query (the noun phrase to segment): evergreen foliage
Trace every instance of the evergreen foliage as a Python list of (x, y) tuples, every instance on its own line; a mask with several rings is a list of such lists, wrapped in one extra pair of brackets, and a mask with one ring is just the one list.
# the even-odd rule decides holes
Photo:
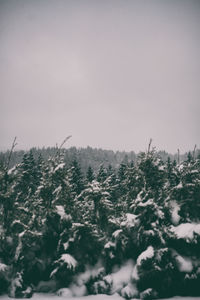
[(22, 161), (9, 169), (2, 159), (0, 168), (0, 293), (6, 293), (15, 298), (29, 298), (36, 291), (52, 292), (63, 288), (76, 290), (81, 287), (85, 294), (105, 293), (110, 294), (117, 292), (125, 298), (134, 298), (149, 299), (182, 295), (200, 296), (199, 284), (200, 272), (200, 158), (193, 156), (189, 153), (185, 160), (178, 164), (169, 158), (164, 160), (153, 150), (140, 154), (134, 162), (125, 156), (118, 167), (102, 163), (95, 172), (91, 166), (83, 173), (75, 150), (73, 159), (70, 163), (66, 163), (66, 153), (60, 149), (46, 160), (41, 155), (35, 156), (32, 151), (23, 153)]

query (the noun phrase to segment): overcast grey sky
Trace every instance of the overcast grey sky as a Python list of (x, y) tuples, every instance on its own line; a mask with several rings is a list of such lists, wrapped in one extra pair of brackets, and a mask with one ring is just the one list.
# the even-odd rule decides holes
[(200, 108), (200, 1), (184, 0), (90, 0), (0, 0), (0, 149), (9, 148), (15, 135), (18, 140), (18, 148), (29, 148), (33, 146), (54, 146), (59, 143), (68, 135), (73, 135), (66, 145), (82, 147), (89, 146), (117, 150), (132, 150), (137, 151), (146, 149), (149, 139), (153, 137), (153, 144), (159, 149), (175, 152), (179, 148), (183, 152), (193, 148), (196, 143), (199, 148)]

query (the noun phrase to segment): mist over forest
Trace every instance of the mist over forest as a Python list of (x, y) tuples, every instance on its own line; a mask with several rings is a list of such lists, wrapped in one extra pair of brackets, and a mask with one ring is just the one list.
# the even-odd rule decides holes
[[(67, 166), (70, 166), (73, 160), (77, 160), (81, 168), (83, 173), (85, 174), (89, 166), (97, 173), (100, 165), (104, 165), (107, 168), (110, 164), (114, 169), (118, 168), (121, 163), (127, 163), (132, 161), (136, 161), (140, 154), (133, 151), (117, 151), (107, 150), (99, 148), (93, 148), (88, 146), (87, 148), (71, 147), (67, 149), (62, 149), (61, 151), (64, 157), (64, 160)], [(57, 147), (47, 147), (39, 148), (34, 147), (30, 149), (35, 159), (37, 159), (40, 155), (44, 160), (48, 160), (48, 158), (55, 155), (58, 149)], [(174, 160), (178, 161), (182, 161), (186, 159), (189, 152), (193, 153), (194, 149), (185, 153), (178, 153), (172, 154), (165, 151), (156, 151), (159, 156), (166, 162), (169, 157), (172, 161)], [(9, 167), (12, 167), (17, 164), (22, 162), (24, 154), (30, 152), (23, 150), (19, 150), (17, 151), (13, 151), (9, 163)], [(5, 151), (0, 151), (0, 162), (5, 164), (8, 161), (10, 150)], [(200, 150), (196, 148), (195, 153), (196, 157), (200, 154)]]

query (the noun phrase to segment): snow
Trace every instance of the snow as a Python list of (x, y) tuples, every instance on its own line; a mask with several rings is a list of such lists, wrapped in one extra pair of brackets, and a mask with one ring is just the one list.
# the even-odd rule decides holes
[(4, 233), (4, 229), (2, 225), (0, 225), (0, 236)]
[(87, 295), (87, 289), (85, 285), (80, 285), (80, 286), (76, 284), (71, 284), (70, 287), (69, 287), (72, 294), (72, 296), (77, 297), (81, 297)]
[(56, 295), (61, 297), (65, 297), (70, 298), (68, 297), (73, 297), (71, 290), (68, 288), (63, 288), (59, 289), (56, 293)]
[(176, 226), (171, 226), (171, 231), (175, 233), (178, 239), (184, 239), (189, 242), (194, 239), (195, 235), (200, 235), (200, 224), (192, 223), (183, 223), (179, 225), (175, 227)]
[[(56, 265), (57, 263), (61, 264), (60, 263), (62, 264), (60, 265), (67, 264), (67, 268), (74, 270), (75, 269), (77, 265), (77, 261), (69, 254), (62, 254), (60, 258), (58, 259), (60, 260), (55, 261)], [(55, 273), (56, 274), (59, 268), (60, 267), (57, 267), (51, 272), (50, 277), (51, 279)]]
[(178, 165), (178, 170), (180, 171), (184, 169), (184, 164), (182, 163)]
[(66, 214), (65, 213), (64, 207), (62, 205), (58, 205), (56, 206), (57, 212), (60, 216), (61, 218), (61, 219), (65, 217)]
[[(145, 230), (143, 231), (146, 236), (154, 236), (155, 234), (156, 233), (152, 230)], [(154, 226), (155, 228), (155, 225)]]
[(153, 257), (154, 255), (154, 248), (151, 246), (149, 246), (146, 250), (139, 255), (137, 259), (137, 266), (139, 266), (143, 260), (145, 260)]
[(91, 187), (92, 191), (97, 192), (101, 191), (100, 190), (99, 182), (98, 182), (95, 180), (94, 179), (90, 185), (90, 189)]
[(69, 254), (62, 254), (60, 259), (58, 260), (61, 261), (62, 261), (67, 264), (70, 269), (75, 269), (77, 265), (77, 261)]
[[(68, 294), (68, 296), (63, 293), (63, 296), (62, 295), (62, 294), (58, 296), (59, 295), (44, 293), (37, 293), (36, 295), (35, 293), (31, 299), (36, 300), (47, 300), (51, 299), (56, 300), (61, 300), (62, 298), (63, 297), (63, 299), (72, 300), (120, 300), (124, 299), (117, 294), (113, 295), (110, 296), (110, 295), (101, 294), (97, 295), (92, 295), (80, 297), (76, 297), (76, 298), (70, 296), (72, 295)], [(7, 296), (0, 296), (0, 300), (6, 300), (13, 299)], [(25, 300), (23, 299), (17, 298), (19, 299), (17, 300)]]
[(21, 225), (25, 228), (28, 228), (28, 226), (24, 224), (19, 220), (14, 220), (11, 225), (12, 228), (15, 224), (17, 224)]
[(59, 268), (58, 267), (56, 268), (51, 272), (50, 277), (51, 278), (56, 274)]
[(180, 209), (180, 207), (176, 201), (171, 201), (170, 206), (171, 204), (171, 218), (172, 222), (174, 225), (178, 225), (180, 220), (180, 215), (178, 213)]
[(142, 207), (146, 207), (146, 206), (154, 204), (154, 199), (151, 198), (147, 200), (148, 201), (138, 203), (138, 206)]
[(161, 209), (157, 209), (156, 213), (158, 217), (158, 218), (163, 219), (164, 219), (164, 214)]
[(23, 236), (24, 232), (23, 232), (19, 234), (18, 245), (16, 249), (15, 256), (15, 261), (17, 261), (20, 255), (22, 248), (22, 244), (21, 237)]
[(20, 287), (21, 289), (22, 285), (22, 277), (20, 273), (19, 272), (16, 274), (16, 278), (12, 280), (9, 293), (9, 296), (14, 298), (16, 289), (18, 288), (16, 287)]
[(57, 205), (56, 208), (58, 215), (60, 215), (61, 219), (65, 219), (66, 220), (70, 219), (70, 216), (65, 213), (65, 210), (63, 206), (61, 205)]
[(137, 215), (132, 214), (128, 213), (126, 215), (126, 220), (121, 223), (121, 226), (124, 226), (129, 228), (133, 227), (137, 224), (138, 220), (137, 219)]
[(168, 298), (164, 298), (161, 300), (200, 300), (200, 297), (186, 297), (174, 296), (176, 297)]
[(143, 196), (142, 198), (144, 191), (142, 190), (137, 194), (136, 201), (137, 202), (142, 202)]
[(139, 293), (135, 285), (131, 283), (130, 283), (122, 289), (120, 293), (121, 293), (121, 294), (125, 299), (129, 299), (138, 298), (139, 294)]
[(134, 264), (132, 260), (128, 260), (120, 269), (114, 270), (114, 272), (104, 277), (104, 280), (109, 283), (112, 284), (112, 289), (111, 293), (113, 294), (118, 291), (122, 289), (122, 288), (130, 283), (132, 271), (134, 266)]
[[(50, 300), (48, 299), (57, 300), (61, 300), (62, 297), (66, 297), (63, 299), (70, 300), (121, 300), (125, 299), (123, 298), (117, 294), (111, 295), (100, 294), (98, 295), (91, 295), (82, 297), (78, 297), (74, 298), (69, 295), (67, 297), (67, 294), (62, 296), (62, 294), (60, 295), (51, 294), (43, 293), (37, 293), (36, 295), (35, 293), (31, 299), (36, 300)], [(178, 297), (168, 298), (164, 298), (161, 300), (200, 300), (200, 297), (180, 297), (176, 296)], [(0, 299), (1, 300), (8, 300), (13, 299), (9, 297), (4, 295), (2, 296), (1, 294)], [(19, 298), (17, 299), (19, 300), (23, 300), (25, 299)]]
[(122, 229), (117, 229), (119, 230), (114, 231), (112, 235), (115, 239), (116, 238), (121, 234), (119, 233), (123, 232)]
[(161, 171), (164, 171), (165, 170), (165, 166), (163, 165), (161, 165), (157, 168)]
[(133, 281), (136, 282), (139, 278), (137, 266), (136, 264), (133, 269), (132, 274), (131, 276)]
[(181, 181), (176, 187), (176, 189), (182, 189), (183, 187), (183, 185)]
[(5, 272), (7, 270), (8, 266), (5, 264), (0, 262), (0, 272)]
[(74, 281), (76, 285), (80, 286), (83, 285), (88, 282), (90, 278), (94, 278), (98, 276), (99, 274), (103, 274), (105, 270), (104, 269), (100, 260), (96, 265), (92, 266), (88, 265), (87, 267), (86, 265), (86, 270), (83, 272), (78, 274), (74, 277)]
[(179, 271), (182, 272), (189, 273), (193, 271), (193, 266), (192, 262), (189, 258), (183, 257), (179, 255), (178, 254), (175, 258), (178, 264)]
[(53, 194), (55, 194), (61, 191), (62, 190), (62, 186), (60, 184), (53, 192)]
[(148, 247), (148, 248), (139, 255), (137, 259), (136, 264), (133, 269), (132, 272), (131, 277), (134, 282), (135, 282), (139, 279), (138, 272), (138, 265), (139, 267), (142, 261), (153, 257), (154, 255), (154, 248), (151, 246)]
[(65, 165), (65, 163), (61, 163), (54, 169), (54, 173), (55, 172), (60, 169), (63, 169)]
[(12, 168), (8, 170), (8, 175), (11, 175), (15, 170), (16, 172), (16, 166), (12, 167)]
[(115, 247), (115, 243), (109, 241), (109, 242), (106, 243), (104, 247), (105, 249), (109, 249), (110, 248)]

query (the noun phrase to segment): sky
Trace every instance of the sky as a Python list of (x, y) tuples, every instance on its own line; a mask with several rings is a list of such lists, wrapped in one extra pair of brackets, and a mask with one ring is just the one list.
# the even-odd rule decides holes
[(175, 153), (178, 148), (183, 152), (193, 149), (195, 144), (200, 147), (199, 133), (200, 123), (200, 1), (188, 0), (48, 0), (0, 0), (0, 150), (9, 149), (15, 136), (17, 136), (17, 149), (28, 149), (32, 147), (54, 146), (61, 143), (67, 135), (73, 135), (65, 146), (93, 147), (116, 150), (135, 151), (145, 151), (151, 138), (156, 149)]

